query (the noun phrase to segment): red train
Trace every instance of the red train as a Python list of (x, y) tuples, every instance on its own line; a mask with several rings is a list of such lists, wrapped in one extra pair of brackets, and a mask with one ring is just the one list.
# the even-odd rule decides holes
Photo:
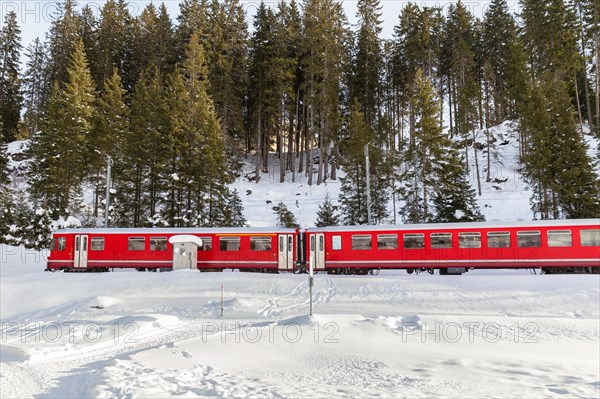
[(70, 229), (55, 232), (47, 270), (84, 271), (107, 271), (113, 268), (133, 268), (140, 270), (195, 268), (205, 271), (236, 269), (243, 271), (277, 272), (284, 271), (302, 272), (311, 269), (336, 274), (365, 274), (383, 269), (405, 269), (409, 272), (439, 270), (440, 274), (460, 274), (472, 268), (529, 268), (540, 269), (547, 273), (600, 273), (600, 219), (586, 219), (503, 223), (462, 223), (380, 226), (337, 226), (308, 229), (304, 231), (289, 229), (226, 228)]

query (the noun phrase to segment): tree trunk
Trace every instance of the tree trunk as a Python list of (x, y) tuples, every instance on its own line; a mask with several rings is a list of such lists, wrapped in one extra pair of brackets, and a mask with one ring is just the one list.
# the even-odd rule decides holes
[(257, 117), (257, 122), (256, 145), (256, 157), (255, 182), (258, 183), (260, 179), (261, 175), (261, 148), (262, 144), (261, 131), (261, 112), (262, 104), (259, 103)]
[(576, 70), (573, 71), (574, 75), (574, 85), (576, 101), (577, 109), (580, 125), (582, 138), (584, 134), (583, 129), (583, 120), (581, 110), (581, 106), (579, 97), (579, 93), (577, 79), (577, 75)]
[[(479, 165), (478, 160), (476, 144), (476, 136), (475, 129), (472, 130), (473, 140), (473, 145), (474, 155), (476, 174), (477, 179), (478, 195), (480, 196), (482, 195), (481, 184)], [(489, 158), (489, 154), (488, 152), (488, 156)]]

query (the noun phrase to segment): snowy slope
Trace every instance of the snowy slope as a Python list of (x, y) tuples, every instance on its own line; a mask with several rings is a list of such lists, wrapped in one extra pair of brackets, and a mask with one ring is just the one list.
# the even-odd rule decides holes
[[(453, 276), (408, 275), (391, 271), (375, 276), (315, 276), (315, 316), (308, 318), (307, 275), (267, 275), (235, 272), (201, 273), (192, 270), (167, 273), (118, 272), (99, 274), (43, 273), (44, 255), (2, 245), (0, 275), (0, 311), (2, 327), (0, 354), (0, 396), (4, 398), (162, 397), (438, 397), (597, 397), (600, 393), (600, 283), (599, 276), (553, 276), (501, 271)], [(220, 315), (220, 290), (224, 286), (224, 316)]]
[[(341, 184), (340, 180), (330, 180), (320, 185), (308, 185), (306, 174), (296, 174), (294, 182), (291, 173), (286, 174), (285, 183), (279, 183), (279, 163), (276, 156), (272, 155), (269, 164), (269, 173), (263, 173), (259, 182), (250, 181), (246, 178), (247, 174), (253, 175), (255, 168), (252, 158), (248, 158), (238, 178), (230, 185), (231, 189), (237, 189), (243, 203), (245, 217), (251, 227), (267, 227), (276, 225), (277, 219), (273, 209), (281, 200), (293, 213), (302, 228), (314, 226), (318, 208), (328, 194), (334, 203), (338, 201)], [(529, 220), (533, 218), (529, 202), (531, 192), (519, 171), (520, 166), (518, 162), (519, 146), (517, 126), (515, 122), (507, 121), (500, 125), (492, 127), (490, 131), (495, 140), (495, 148), (492, 155), (490, 173), (491, 182), (486, 182), (487, 172), (487, 150), (478, 150), (478, 156), (482, 186), (482, 193), (477, 198), (481, 211), (488, 221), (514, 221)], [(14, 184), (20, 187), (26, 186), (25, 173), (27, 162), (24, 153), (28, 145), (28, 141), (18, 141), (9, 144), (7, 151), (12, 160), (10, 164)], [(477, 182), (473, 150), (469, 152), (469, 173), (471, 185), (477, 190)], [(598, 160), (598, 140), (586, 135), (590, 158)], [(476, 130), (477, 142), (483, 147), (486, 141), (485, 131)], [(72, 218), (57, 224), (61, 227), (75, 226), (79, 223)], [(390, 215), (389, 222), (394, 223), (393, 207), (390, 202), (389, 207)], [(91, 205), (92, 192), (85, 196)], [(396, 215), (395, 223), (402, 223), (400, 216)], [(402, 204), (401, 199), (397, 198), (397, 210)], [(337, 174), (343, 176), (343, 170)], [(600, 163), (597, 172), (600, 174)]]

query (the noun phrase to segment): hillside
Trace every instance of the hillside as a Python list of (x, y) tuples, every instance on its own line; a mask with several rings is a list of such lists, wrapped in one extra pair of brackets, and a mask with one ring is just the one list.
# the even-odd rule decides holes
[[(288, 172), (285, 183), (279, 183), (279, 163), (276, 155), (272, 154), (269, 164), (269, 173), (263, 175), (258, 183), (249, 180), (246, 176), (251, 174), (255, 170), (254, 157), (250, 158), (245, 162), (239, 177), (229, 187), (238, 191), (243, 203), (245, 217), (249, 226), (256, 227), (276, 226), (277, 220), (273, 207), (282, 202), (292, 211), (301, 227), (314, 226), (319, 206), (328, 194), (336, 204), (340, 193), (340, 180), (330, 180), (320, 185), (308, 185), (306, 174), (296, 174), (296, 181), (292, 182), (292, 174)], [(500, 125), (492, 127), (490, 131), (495, 141), (491, 159), (490, 182), (486, 181), (487, 167), (487, 152), (484, 147), (485, 139), (485, 131), (477, 131), (478, 142), (483, 149), (478, 151), (481, 177), (481, 196), (477, 197), (478, 204), (487, 221), (508, 221), (531, 220), (533, 216), (529, 202), (531, 193), (519, 170), (518, 158), (519, 146), (517, 127), (515, 122), (507, 121)], [(29, 160), (23, 155), (29, 141), (17, 141), (10, 144), (7, 151), (10, 158), (10, 168), (13, 187), (26, 188), (26, 172)], [(469, 155), (470, 184), (477, 190), (477, 182), (473, 152), (472, 148)], [(598, 140), (586, 135), (589, 154), (593, 159), (597, 159)], [(390, 201), (388, 208), (390, 212), (390, 223), (403, 223), (399, 214), (393, 219), (394, 202)], [(76, 225), (81, 222), (81, 214), (57, 226)], [(92, 193), (89, 189), (86, 197), (88, 210), (92, 200)], [(396, 198), (396, 210), (403, 204), (401, 198)]]

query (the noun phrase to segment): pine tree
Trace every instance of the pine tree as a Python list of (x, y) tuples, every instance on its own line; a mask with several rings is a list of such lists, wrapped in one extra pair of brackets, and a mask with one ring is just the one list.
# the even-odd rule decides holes
[(273, 209), (277, 216), (277, 227), (286, 228), (299, 228), (299, 224), (298, 224), (294, 215), (287, 207), (283, 202), (279, 202), (277, 206), (273, 207)]
[(319, 209), (317, 212), (317, 219), (314, 225), (318, 227), (332, 226), (336, 226), (340, 224), (339, 217), (336, 213), (338, 207), (334, 205), (330, 198), (328, 194), (327, 194), (323, 203), (319, 205)]
[(31, 188), (33, 197), (41, 207), (50, 211), (53, 218), (65, 214), (80, 193), (81, 184), (89, 171), (87, 161), (90, 149), (88, 145), (91, 131), (95, 97), (94, 86), (87, 64), (82, 41), (80, 40), (75, 47), (71, 64), (67, 71), (67, 80), (62, 89), (55, 83), (46, 116), (41, 131), (33, 137), (31, 148), (33, 159)]
[(21, 110), (23, 100), (21, 90), (21, 83), (19, 75), (19, 70), (20, 54), (22, 47), (20, 41), (20, 29), (17, 23), (17, 17), (15, 11), (11, 11), (6, 14), (3, 26), (0, 32), (0, 117), (2, 123), (0, 132), (5, 142), (11, 142), (15, 140), (17, 136)]

